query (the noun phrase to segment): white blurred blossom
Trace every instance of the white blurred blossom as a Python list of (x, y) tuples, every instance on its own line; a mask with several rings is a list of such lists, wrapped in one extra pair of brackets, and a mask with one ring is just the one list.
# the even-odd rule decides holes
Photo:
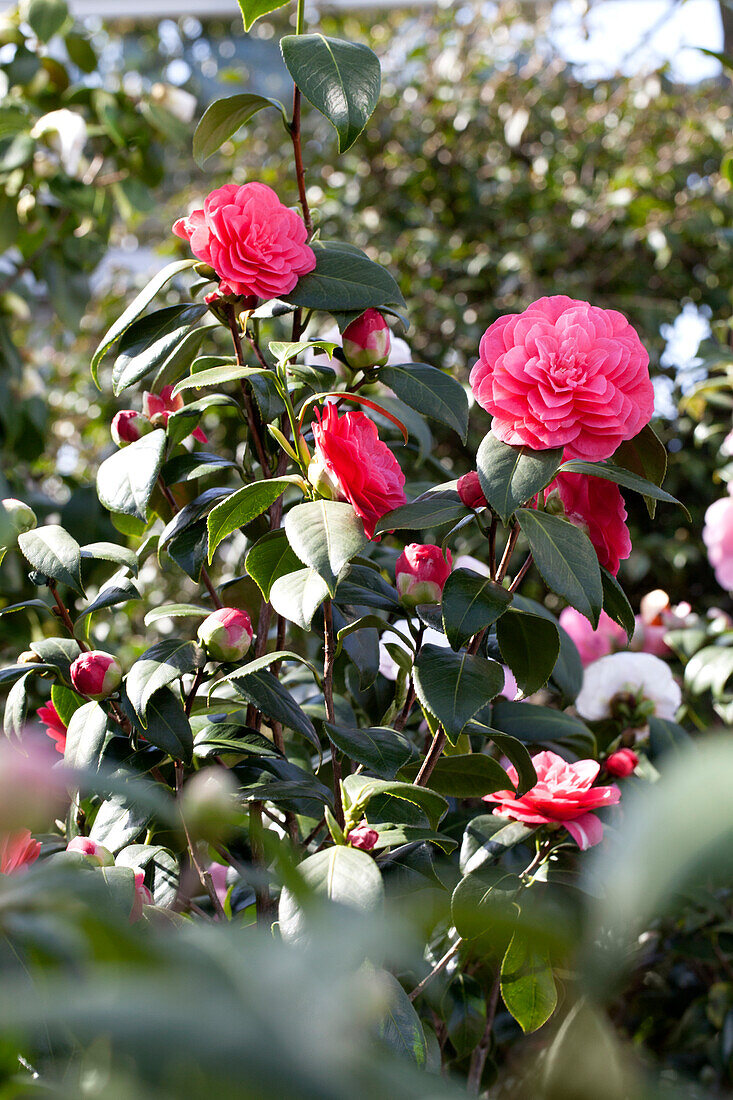
[(88, 134), (86, 122), (82, 116), (70, 110), (63, 108), (44, 115), (36, 122), (30, 136), (37, 140), (43, 138), (51, 150), (56, 154), (63, 169), (69, 176), (76, 177), (79, 171), (83, 151), (86, 144)]
[(681, 702), (681, 692), (668, 665), (661, 659), (649, 653), (620, 652), (605, 656), (585, 668), (582, 688), (576, 700), (576, 709), (583, 718), (596, 721), (612, 716), (612, 703), (616, 696), (633, 695), (642, 703), (652, 704), (652, 713), (659, 718), (673, 720)]

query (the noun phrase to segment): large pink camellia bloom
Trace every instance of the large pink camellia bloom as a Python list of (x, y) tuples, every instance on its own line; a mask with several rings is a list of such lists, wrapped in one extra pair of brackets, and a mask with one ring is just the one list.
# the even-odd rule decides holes
[(584, 667), (606, 655), (625, 648), (627, 644), (626, 632), (607, 615), (606, 611), (601, 611), (598, 627), (594, 629), (588, 619), (573, 607), (565, 607), (559, 617), (559, 624), (567, 632), (577, 649)]
[(632, 548), (630, 536), (626, 523), (627, 514), (622, 496), (617, 485), (609, 480), (576, 473), (560, 473), (548, 487), (546, 497), (556, 490), (568, 519), (586, 532), (597, 554), (600, 564), (615, 576), (618, 572), (620, 561), (629, 557)]
[(334, 404), (328, 404), (322, 414), (316, 409), (317, 420), (312, 424), (315, 447), (315, 454), (309, 469), (309, 479), (324, 492), (330, 492), (337, 498), (350, 503), (363, 521), (366, 534), (372, 539), (377, 521), (388, 512), (406, 503), (404, 488), (405, 477), (396, 459), (387, 445), (379, 437), (375, 424), (362, 412), (350, 411), (340, 418)]
[[(709, 562), (714, 570), (718, 584), (727, 591), (733, 591), (733, 496), (729, 495), (718, 500), (709, 506), (705, 514), (705, 520), (702, 536), (707, 549)], [(729, 488), (729, 494), (733, 487), (733, 483)]]
[(212, 191), (204, 201), (203, 207), (175, 222), (172, 232), (189, 242), (192, 252), (215, 270), (220, 279), (220, 293), (269, 299), (286, 294), (293, 290), (300, 276), (312, 271), (316, 265), (316, 255), (307, 243), (307, 231), (301, 216), (282, 204), (271, 188), (257, 181), (238, 186), (231, 184)]
[[(538, 781), (532, 789), (520, 797), (512, 790), (498, 791), (484, 797), (484, 801), (500, 803), (492, 812), (496, 815), (509, 817), (530, 825), (562, 824), (583, 851), (600, 842), (603, 835), (603, 825), (592, 811), (618, 803), (621, 792), (614, 786), (592, 786), (600, 770), (600, 764), (592, 759), (568, 763), (552, 751), (543, 751), (532, 758)], [(510, 765), (505, 770), (515, 785), (519, 781), (515, 768)]]
[(566, 456), (596, 461), (610, 457), (622, 441), (633, 438), (651, 418), (654, 400), (648, 368), (648, 355), (634, 329), (620, 312), (604, 309), (561, 295), (537, 299), (522, 313), (502, 316), (488, 328), (481, 339), (479, 359), (471, 371), (470, 384), (478, 403), (493, 416), (492, 432), (507, 444), (525, 445), (537, 450), (565, 447)]
[(0, 873), (5, 874), (16, 872), (29, 866), (36, 861), (40, 853), (41, 847), (40, 842), (34, 839), (28, 829), (0, 835)]

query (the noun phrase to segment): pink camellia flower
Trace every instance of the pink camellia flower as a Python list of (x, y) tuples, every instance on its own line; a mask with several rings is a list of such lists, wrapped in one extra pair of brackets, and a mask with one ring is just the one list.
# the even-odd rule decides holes
[(153, 430), (153, 426), (147, 416), (135, 410), (120, 410), (113, 419), (111, 426), (111, 435), (118, 447), (123, 447), (138, 440)]
[(352, 847), (367, 852), (373, 850), (379, 839), (379, 834), (375, 829), (371, 828), (366, 820), (362, 820), (356, 827), (349, 831), (346, 837), (348, 844)]
[(26, 829), (0, 835), (0, 874), (10, 874), (25, 869), (36, 861), (41, 851), (41, 843), (33, 838), (29, 830)]
[(153, 905), (154, 901), (152, 893), (145, 884), (145, 872), (141, 869), (134, 869), (134, 886), (135, 892), (132, 909), (130, 915), (130, 923), (134, 923), (143, 917), (143, 905)]
[(67, 845), (66, 851), (79, 853), (102, 867), (106, 867), (114, 865), (115, 860), (113, 855), (107, 848), (88, 837), (78, 836), (72, 839)]
[(524, 445), (539, 450), (564, 446), (567, 456), (597, 461), (609, 457), (623, 441), (634, 437), (652, 417), (654, 398), (648, 367), (648, 355), (634, 329), (620, 312), (602, 309), (561, 294), (536, 300), (522, 313), (502, 316), (488, 328), (481, 339), (479, 358), (471, 371), (470, 383), (477, 402), (493, 416), (492, 433), (507, 444)]
[(71, 682), (75, 690), (81, 694), (97, 700), (105, 698), (118, 688), (122, 679), (122, 670), (113, 655), (103, 651), (90, 651), (80, 654), (72, 663), (70, 669)]
[(45, 734), (54, 741), (57, 752), (63, 755), (65, 751), (67, 728), (61, 719), (53, 703), (49, 702), (43, 707), (37, 709), (36, 714), (46, 727)]
[[(166, 427), (171, 413), (176, 412), (184, 407), (184, 401), (180, 394), (173, 396), (174, 385), (167, 385), (161, 389), (159, 394), (144, 391), (142, 401), (143, 413), (153, 427)], [(193, 438), (202, 443), (208, 443), (208, 438), (201, 428), (197, 428), (192, 432)]]
[(198, 629), (198, 640), (210, 659), (215, 661), (232, 662), (241, 659), (249, 650), (253, 636), (253, 631), (250, 616), (246, 610), (230, 607), (225, 607), (219, 609), (205, 618)]
[(475, 510), (488, 505), (479, 480), (477, 471), (470, 471), (459, 479), (457, 485), (457, 490), (461, 500), (465, 506)]
[(574, 608), (567, 607), (560, 613), (559, 624), (568, 634), (578, 650), (583, 667), (610, 653), (626, 647), (627, 639), (625, 631), (609, 617), (605, 611), (601, 612), (598, 627), (594, 629), (588, 619)]
[[(532, 789), (520, 797), (512, 790), (498, 791), (484, 797), (484, 801), (500, 803), (492, 812), (496, 815), (508, 817), (530, 825), (549, 825), (558, 824), (563, 825), (583, 851), (600, 842), (603, 835), (603, 824), (591, 811), (618, 803), (621, 792), (614, 786), (592, 786), (600, 770), (600, 764), (592, 759), (568, 763), (552, 751), (543, 751), (532, 758), (538, 781)], [(518, 781), (516, 769), (510, 764), (506, 769), (512, 783), (516, 785)]]
[(596, 551), (600, 564), (615, 576), (618, 572), (620, 561), (628, 558), (631, 552), (631, 541), (626, 522), (627, 515), (619, 488), (614, 482), (577, 473), (560, 473), (546, 490), (546, 498), (556, 491), (568, 519), (586, 532)]
[(404, 605), (413, 608), (420, 604), (435, 604), (440, 602), (444, 585), (452, 569), (452, 555), (449, 549), (446, 556), (438, 545), (413, 543), (407, 545), (397, 560), (395, 567), (396, 588)]
[(7, 741), (0, 742), (0, 835), (14, 833), (20, 828), (46, 832), (54, 819), (66, 813), (73, 781), (49, 741), (39, 734), (33, 734), (30, 730), (20, 746), (12, 745)]
[(377, 521), (385, 514), (406, 503), (404, 488), (405, 477), (396, 459), (387, 445), (379, 437), (375, 424), (362, 412), (350, 411), (340, 418), (334, 404), (327, 404), (323, 414), (316, 410), (317, 419), (312, 426), (316, 452), (309, 468), (309, 478), (322, 493), (350, 503), (363, 521), (366, 534), (372, 539)]
[(391, 335), (390, 330), (382, 314), (374, 308), (369, 308), (359, 317), (348, 325), (343, 334), (343, 352), (347, 362), (354, 370), (364, 370), (386, 364), (389, 358), (391, 343)]
[(212, 267), (220, 278), (220, 293), (269, 299), (287, 294), (294, 289), (299, 277), (313, 270), (316, 265), (316, 255), (307, 243), (307, 230), (301, 217), (294, 211), (283, 205), (271, 188), (256, 181), (239, 186), (230, 184), (210, 192), (202, 207), (174, 224), (173, 233), (188, 241), (194, 255)]
[(625, 778), (632, 774), (638, 765), (639, 761), (638, 755), (631, 748), (622, 748), (608, 755), (605, 761), (604, 765), (607, 772), (616, 777)]
[(733, 591), (733, 495), (733, 483), (729, 483), (729, 495), (718, 500), (711, 504), (706, 511), (702, 537), (707, 549), (709, 562), (714, 571), (718, 584), (727, 591)]

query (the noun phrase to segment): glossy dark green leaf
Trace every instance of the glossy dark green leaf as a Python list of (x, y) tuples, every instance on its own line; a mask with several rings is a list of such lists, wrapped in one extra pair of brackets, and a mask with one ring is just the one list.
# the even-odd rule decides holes
[(249, 576), (255, 581), (265, 599), (269, 599), (270, 591), (275, 581), (288, 574), (301, 570), (303, 564), (291, 548), (284, 530), (279, 529), (267, 533), (250, 548), (245, 559), (245, 567)]
[(295, 289), (284, 298), (291, 304), (309, 309), (330, 310), (346, 309), (363, 311), (368, 308), (391, 304), (404, 305), (404, 300), (397, 284), (390, 273), (359, 250), (355, 250), (336, 242), (324, 242), (314, 241), (311, 246), (316, 254), (316, 269), (299, 279)]
[(138, 559), (135, 551), (130, 548), (107, 542), (95, 542), (81, 547), (81, 556), (83, 560), (104, 561), (110, 561), (127, 567), (133, 575), (137, 575), (138, 569)]
[(515, 515), (530, 546), (537, 568), (550, 589), (563, 597), (589, 620), (593, 626), (597, 626), (603, 599), (600, 569), (596, 553), (587, 535), (571, 523), (559, 517), (530, 509), (519, 509)]
[(394, 587), (385, 581), (378, 570), (358, 562), (351, 562), (340, 580), (336, 590), (335, 601), (341, 605), (356, 605), (396, 612), (400, 606), (399, 598)]
[(114, 513), (119, 513), (147, 521), (149, 504), (163, 463), (166, 439), (166, 432), (162, 429), (157, 429), (126, 447), (116, 452), (102, 462), (97, 472), (97, 494), (102, 505)]
[[(628, 470), (658, 486), (663, 484), (667, 467), (667, 451), (648, 423), (637, 436), (621, 444), (612, 457), (613, 464)], [(646, 496), (645, 501), (650, 518), (654, 518), (656, 506), (654, 497)]]
[(99, 703), (93, 701), (81, 705), (71, 716), (67, 730), (64, 757), (65, 763), (70, 767), (78, 769), (94, 769), (98, 767), (107, 733), (108, 715)]
[(396, 366), (386, 365), (379, 370), (379, 380), (391, 388), (398, 397), (413, 409), (453, 429), (465, 443), (468, 429), (468, 399), (462, 384), (445, 372), (423, 363), (410, 363), (405, 365)]
[(392, 780), (401, 768), (418, 754), (406, 735), (386, 727), (377, 727), (358, 729), (341, 727), (327, 723), (323, 723), (330, 739), (342, 753), (351, 760), (365, 767), (379, 778)]
[(179, 874), (177, 860), (170, 850), (160, 845), (142, 844), (130, 844), (117, 855), (116, 866), (128, 867), (134, 870), (141, 869), (145, 870), (145, 885), (151, 890), (155, 905), (164, 908), (170, 908), (177, 899)]
[(566, 745), (580, 757), (591, 757), (596, 755), (595, 739), (588, 727), (577, 717), (555, 709), (524, 702), (514, 702), (501, 699), (494, 704), (492, 711), (492, 725), (500, 731), (505, 732), (527, 744), (542, 746), (557, 744)]
[(626, 631), (628, 641), (631, 642), (636, 626), (634, 613), (627, 597), (617, 579), (608, 570), (601, 566), (601, 576), (603, 591), (603, 609), (612, 619)]
[(510, 608), (497, 622), (497, 640), (504, 662), (509, 666), (519, 686), (526, 695), (532, 694), (545, 684), (553, 672), (559, 653), (560, 641), (558, 627), (550, 620), (516, 608)]
[(502, 616), (512, 602), (512, 595), (499, 584), (469, 569), (460, 568), (453, 571), (446, 581), (442, 596), (442, 619), (446, 635), (453, 649), (458, 650), (480, 631), (493, 623)]
[(504, 684), (504, 672), (499, 663), (465, 653), (454, 653), (444, 648), (429, 644), (422, 647), (414, 666), (414, 685), (419, 701), (442, 726), (449, 740), (454, 744), (469, 720), (499, 693)]
[(200, 494), (177, 512), (166, 526), (160, 536), (159, 546), (163, 547), (168, 543), (187, 529), (195, 525), (214, 508), (216, 504), (224, 498), (230, 499), (233, 494), (230, 489), (222, 487), (211, 487)]
[(217, 546), (228, 535), (246, 525), (269, 508), (285, 491), (290, 483), (290, 479), (279, 479), (254, 482), (229, 495), (210, 512), (208, 519), (209, 545), (209, 561), (211, 562)]
[(5, 705), (3, 721), (3, 731), (7, 739), (21, 739), (25, 731), (28, 709), (27, 686), (30, 672), (26, 672), (25, 676), (20, 676), (15, 682), (8, 693)]
[(174, 456), (164, 464), (161, 473), (164, 483), (169, 486), (181, 482), (203, 477), (219, 469), (230, 468), (236, 468), (236, 463), (215, 454), (206, 452), (193, 452)]
[(67, 727), (73, 714), (77, 710), (83, 705), (84, 701), (77, 693), (64, 685), (56, 683), (52, 685), (51, 692), (51, 701), (62, 723)]
[(373, 799), (383, 802), (383, 795), (421, 808), (432, 828), (436, 829), (449, 807), (445, 798), (428, 788), (400, 781), (392, 781), (368, 777), (361, 774), (353, 774), (345, 777), (343, 783), (344, 805), (354, 819), (359, 820)]
[(501, 441), (490, 431), (484, 438), (478, 449), (476, 461), (480, 483), (487, 502), (507, 527), (510, 518), (518, 508), (525, 504), (552, 481), (562, 461), (562, 448), (540, 451), (532, 450), (526, 446), (514, 447)]
[(193, 751), (193, 737), (189, 720), (179, 697), (167, 687), (154, 692), (147, 702), (145, 712), (146, 726), (144, 735), (146, 740), (168, 754), (174, 759), (190, 764)]
[(516, 770), (518, 775), (517, 793), (521, 795), (536, 785), (537, 778), (530, 754), (522, 742), (507, 734), (496, 730), (477, 721), (471, 721), (466, 728), (466, 734), (482, 736), (494, 743), (499, 750), (507, 757)]
[(69, 587), (80, 596), (85, 595), (81, 577), (81, 551), (77, 541), (59, 525), (46, 525), (18, 535), (18, 545), (25, 558), (35, 570), (48, 577)]
[(119, 851), (140, 836), (150, 820), (151, 814), (149, 809), (134, 803), (130, 803), (116, 795), (105, 800), (100, 806), (89, 834), (91, 838), (102, 844), (114, 853)]
[(468, 824), (464, 832), (461, 849), (459, 863), (462, 874), (467, 876), (490, 864), (498, 862), (510, 848), (527, 841), (537, 830), (537, 826), (529, 826), (521, 822), (515, 821), (508, 823), (506, 819), (493, 814), (482, 814), (473, 818)]
[(379, 1022), (377, 1032), (380, 1039), (400, 1056), (412, 1060), (419, 1066), (426, 1066), (427, 1046), (421, 1021), (407, 994), (394, 976), (388, 971), (381, 971), (378, 976), (379, 983), (386, 988), (388, 1003), (384, 1013)]
[[(285, 118), (284, 108), (279, 101), (250, 93), (244, 93), (216, 100), (210, 104), (196, 127), (193, 139), (193, 156), (197, 164), (202, 167), (208, 158), (212, 155), (259, 111), (270, 106), (277, 108)], [(244, 14), (244, 7), (248, 6), (251, 0), (241, 0)], [(248, 28), (245, 19), (245, 30)]]
[(294, 571), (275, 579), (270, 588), (269, 599), (276, 612), (303, 630), (308, 631), (316, 611), (329, 596), (329, 589), (325, 582), (314, 569), (308, 568)]
[(126, 678), (126, 687), (127, 695), (143, 726), (146, 726), (146, 709), (149, 701), (155, 693), (189, 673), (202, 666), (205, 660), (204, 654), (193, 641), (180, 639), (165, 639), (151, 647), (133, 664)]
[(53, 636), (29, 642), (30, 650), (45, 664), (56, 668), (64, 679), (68, 682), (70, 678), (70, 665), (81, 654), (80, 644), (74, 639), (58, 636)]
[(140, 592), (132, 580), (121, 573), (118, 573), (102, 586), (96, 599), (89, 604), (75, 622), (80, 622), (90, 615), (99, 610), (140, 599)]
[(555, 625), (559, 633), (560, 641), (559, 655), (552, 673), (551, 682), (561, 695), (565, 706), (573, 702), (581, 689), (583, 677), (583, 666), (576, 646), (566, 631), (560, 626), (556, 618), (543, 604), (515, 593), (514, 606), (538, 616), (547, 618)]
[(516, 929), (501, 965), (501, 995), (506, 1007), (525, 1033), (531, 1033), (547, 1022), (556, 1007), (558, 996), (550, 960), (546, 945), (537, 942), (524, 930)]
[(586, 462), (578, 460), (572, 460), (563, 464), (560, 473), (577, 473), (601, 478), (611, 481), (624, 488), (637, 492), (650, 499), (676, 504), (683, 509), (690, 519), (690, 514), (686, 507), (673, 496), (650, 481), (622, 467), (604, 462)]
[(487, 1009), (486, 998), (479, 983), (472, 977), (459, 973), (451, 982), (442, 999), (441, 1008), (445, 1017), (447, 1034), (451, 1044), (459, 1057), (468, 1056), (480, 1042), (485, 1030)]
[[(308, 857), (300, 863), (297, 870), (302, 880), (306, 896), (318, 897), (377, 916), (381, 912), (384, 896), (384, 890), (380, 873), (375, 861), (365, 853), (342, 845), (335, 845)], [(301, 903), (286, 886), (281, 893), (278, 912), (279, 930), (286, 942), (297, 942), (305, 934), (306, 914)]]
[(304, 712), (288, 690), (270, 671), (262, 670), (250, 674), (243, 678), (237, 678), (235, 685), (237, 692), (248, 702), (260, 710), (267, 719), (278, 721), (285, 727), (299, 733), (319, 750), (320, 743), (311, 719)]
[(349, 503), (321, 499), (316, 501), (302, 504), (290, 509), (285, 518), (284, 527), (291, 548), (304, 564), (315, 570), (327, 586), (331, 595), (335, 593), (337, 578), (346, 564), (363, 550), (368, 541), (363, 522)]
[[(494, 759), (483, 753), (469, 753), (441, 757), (432, 771), (429, 782), (430, 788), (447, 797), (460, 798), (479, 798), (498, 790), (512, 790), (513, 786), (506, 772)], [(418, 765), (412, 764), (402, 768), (401, 776), (413, 780), (419, 771)]]
[(203, 304), (169, 306), (131, 322), (122, 336), (118, 357), (114, 365), (112, 376), (114, 392), (117, 396), (163, 364), (206, 312), (208, 307)]
[(421, 498), (391, 511), (381, 518), (376, 525), (375, 533), (379, 534), (396, 530), (410, 530), (423, 531), (427, 528), (439, 527), (448, 523), (453, 524), (470, 514), (455, 490), (440, 490), (427, 494)]

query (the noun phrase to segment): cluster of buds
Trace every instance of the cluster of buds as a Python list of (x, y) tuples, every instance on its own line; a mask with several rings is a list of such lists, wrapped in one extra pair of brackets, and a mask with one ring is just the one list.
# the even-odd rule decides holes
[[(135, 442), (156, 428), (166, 428), (170, 415), (184, 407), (183, 398), (179, 395), (173, 395), (173, 385), (167, 385), (158, 394), (144, 391), (142, 402), (142, 411), (128, 409), (118, 412), (112, 421), (111, 434), (116, 444), (121, 447)], [(208, 438), (200, 427), (193, 431), (193, 438), (204, 444), (208, 442)]]
[(253, 637), (253, 630), (250, 617), (246, 610), (230, 607), (223, 607), (206, 617), (200, 625), (197, 637), (209, 660), (230, 663), (240, 660), (249, 650)]
[(449, 549), (445, 555), (438, 545), (413, 543), (406, 546), (395, 565), (395, 575), (396, 587), (403, 605), (409, 609), (421, 604), (435, 604), (441, 601), (443, 588), (452, 568), (452, 556)]

